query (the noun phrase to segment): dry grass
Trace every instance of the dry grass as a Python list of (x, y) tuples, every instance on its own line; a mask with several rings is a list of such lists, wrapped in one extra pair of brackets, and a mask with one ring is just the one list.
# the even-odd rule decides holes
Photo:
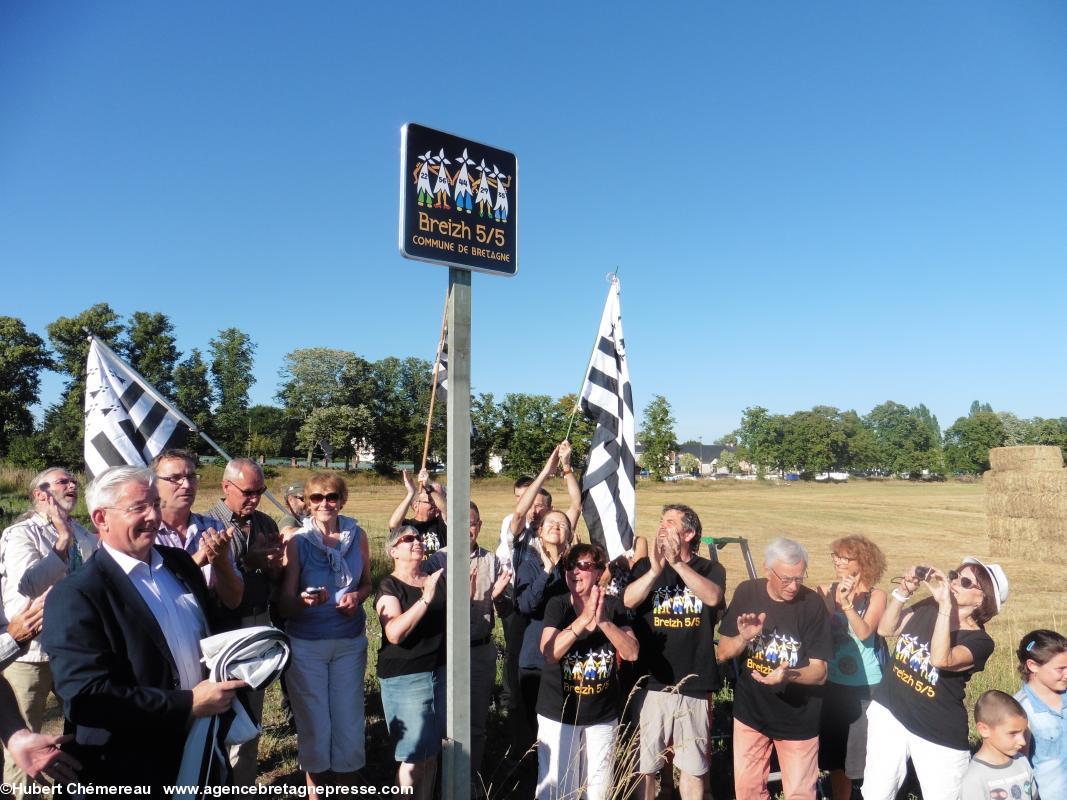
[[(990, 558), (982, 483), (917, 484), (893, 481), (856, 481), (841, 485), (686, 482), (666, 485), (641, 484), (638, 493), (638, 531), (645, 536), (654, 535), (661, 505), (672, 502), (688, 503), (700, 514), (706, 536), (742, 536), (749, 539), (757, 565), (761, 561), (762, 549), (776, 535), (786, 534), (807, 545), (811, 558), (809, 586), (831, 580), (830, 543), (840, 535), (862, 532), (880, 544), (889, 558), (888, 580), (912, 564), (928, 564), (947, 569), (956, 566), (964, 555)], [(1023, 554), (997, 557), (1011, 580), (1011, 595), (1004, 612), (987, 628), (998, 646), (985, 671), (972, 680), (968, 693), (970, 704), (985, 689), (1017, 690), (1013, 650), (1023, 633), (1037, 627), (1058, 627), (1067, 617), (1067, 596), (1055, 576), (1059, 573)], [(389, 513), (404, 494), (400, 483), (360, 474), (350, 481), (350, 499), (345, 512), (361, 520), (379, 554)], [(394, 770), (371, 673), (374, 656), (368, 670), (368, 778), (377, 783), (391, 783)], [(482, 544), (495, 545), (499, 521), (513, 505), (510, 480), (474, 481), (472, 493), (485, 521)], [(262, 744), (263, 780), (274, 783), (297, 783), (294, 737), (267, 732)], [(486, 764), (499, 763), (507, 737), (506, 720), (495, 716), (490, 723)], [(720, 552), (731, 587), (746, 576), (738, 548), (730, 545)], [(198, 511), (214, 502), (217, 477), (204, 475)], [(305, 471), (285, 469), (268, 482), (272, 490), (301, 479)], [(277, 690), (272, 688), (265, 723), (278, 723)], [(380, 635), (372, 612), (368, 627), (372, 653), (376, 650)], [(561, 481), (552, 481), (549, 488), (558, 499), (566, 496)], [(264, 501), (263, 509), (280, 516)]]

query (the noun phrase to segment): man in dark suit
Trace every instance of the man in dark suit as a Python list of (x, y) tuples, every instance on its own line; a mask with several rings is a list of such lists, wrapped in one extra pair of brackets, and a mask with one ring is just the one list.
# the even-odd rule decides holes
[(236, 690), (246, 685), (241, 681), (213, 682), (205, 680), (198, 639), (210, 633), (214, 610), (201, 571), (185, 551), (153, 545), (160, 522), (160, 504), (152, 472), (138, 467), (114, 467), (99, 475), (87, 489), (86, 500), (93, 520), (103, 544), (81, 570), (56, 584), (46, 601), (43, 645), (51, 660), (57, 694), (62, 699), (68, 730), (76, 739), (66, 747), (83, 765), (80, 782), (95, 785), (149, 785), (158, 788), (176, 781), (187, 730), (192, 718), (220, 714), (230, 707)]

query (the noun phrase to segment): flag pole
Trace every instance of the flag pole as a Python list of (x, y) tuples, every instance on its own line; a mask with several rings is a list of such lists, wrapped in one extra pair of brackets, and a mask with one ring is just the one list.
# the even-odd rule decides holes
[(449, 297), (449, 293), (447, 290), (438, 345), (435, 357), (434, 368), (432, 372), (432, 381), (430, 403), (427, 418), (421, 467), (420, 472), (426, 468), (432, 425), (432, 417), (435, 405), (436, 393), (438, 381), (438, 371), (440, 363), (440, 357), (445, 339)]
[[(576, 398), (576, 400), (569, 419), (568, 426), (564, 439), (568, 441), (571, 432), (575, 416), (580, 407), (582, 390), (584, 389), (585, 382), (588, 375), (588, 366), (591, 361), (599, 343), (600, 333), (598, 328), (590, 354)], [(618, 269), (618, 265), (614, 272), (607, 277), (613, 285), (618, 283), (617, 277)]]
[[(185, 424), (191, 431), (196, 433), (223, 458), (228, 462), (233, 459), (191, 420), (158, 393), (149, 381), (123, 359), (116, 354), (107, 344), (97, 339), (87, 328), (83, 327), (89, 341), (94, 342), (107, 354), (144, 388), (146, 394), (165, 407)], [(291, 514), (290, 510), (281, 504), (270, 492), (266, 490), (265, 495), (283, 514)]]

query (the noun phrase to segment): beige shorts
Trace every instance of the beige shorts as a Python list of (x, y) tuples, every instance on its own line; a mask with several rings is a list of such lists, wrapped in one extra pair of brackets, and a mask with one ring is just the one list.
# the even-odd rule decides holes
[(704, 698), (694, 698), (671, 692), (644, 689), (640, 691), (635, 699), (638, 707), (640, 733), (639, 756), (639, 773), (653, 774), (659, 771), (665, 763), (665, 753), (669, 750), (674, 751), (673, 762), (681, 772), (694, 776), (702, 776), (708, 771), (710, 763), (710, 718), (708, 700)]

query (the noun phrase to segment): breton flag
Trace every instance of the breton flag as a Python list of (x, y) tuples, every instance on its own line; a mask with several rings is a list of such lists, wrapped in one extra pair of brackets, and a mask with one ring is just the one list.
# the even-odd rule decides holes
[(108, 467), (124, 465), (147, 465), (161, 450), (182, 446), (187, 433), (196, 428), (192, 422), (163, 399), (147, 381), (106, 346), (93, 338), (89, 349), (86, 380), (84, 454), (87, 472), (92, 476), (99, 475)]
[(434, 371), (435, 377), (437, 384), (436, 397), (442, 402), (447, 402), (448, 380), (448, 356), (447, 333), (445, 331), (442, 342), (437, 364)]
[(592, 542), (604, 547), (611, 559), (633, 550), (635, 515), (635, 439), (633, 406), (621, 318), (619, 280), (613, 277), (601, 320), (598, 335), (581, 393), (581, 407), (584, 414), (596, 424), (589, 454), (589, 463), (582, 480), (582, 512)]

